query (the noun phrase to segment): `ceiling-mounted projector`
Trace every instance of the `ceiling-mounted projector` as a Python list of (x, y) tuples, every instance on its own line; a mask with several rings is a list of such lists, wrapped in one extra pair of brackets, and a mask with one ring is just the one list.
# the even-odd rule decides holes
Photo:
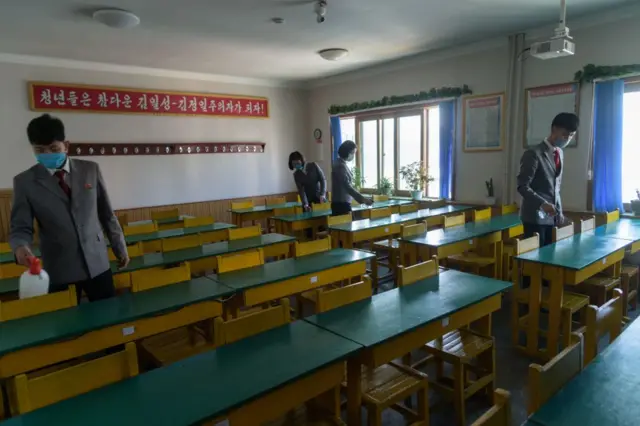
[(575, 55), (575, 44), (572, 38), (569, 34), (569, 29), (566, 25), (566, 0), (561, 0), (561, 9), (559, 26), (555, 29), (554, 36), (550, 39), (546, 41), (533, 43), (530, 47), (530, 56), (543, 60)]

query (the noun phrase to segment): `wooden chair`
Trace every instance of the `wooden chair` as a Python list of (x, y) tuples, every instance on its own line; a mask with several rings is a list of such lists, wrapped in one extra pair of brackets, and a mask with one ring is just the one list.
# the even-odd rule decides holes
[(132, 292), (138, 292), (173, 284), (189, 281), (191, 277), (190, 263), (186, 262), (178, 266), (165, 269), (147, 269), (131, 272), (131, 286)]
[(607, 212), (604, 218), (605, 220), (605, 224), (613, 223), (614, 222), (619, 220), (620, 218), (620, 213), (619, 209), (617, 209), (611, 212)]
[(221, 274), (226, 272), (230, 272), (241, 269), (254, 267), (264, 265), (264, 255), (262, 249), (256, 249), (236, 254), (230, 254), (216, 257), (218, 266), (218, 273)]
[(270, 228), (271, 232), (283, 233), (282, 230), (278, 228), (279, 222), (273, 221), (273, 217), (277, 217), (286, 216), (291, 216), (296, 214), (296, 209), (295, 205), (290, 207), (286, 207), (276, 208), (273, 211), (273, 215), (274, 216), (268, 219), (269, 230)]
[(506, 215), (516, 213), (519, 211), (518, 205), (515, 203), (511, 203), (513, 204), (506, 205), (502, 205), (497, 207), (497, 211), (498, 215)]
[(400, 214), (404, 214), (416, 212), (419, 210), (419, 205), (415, 203), (411, 203), (413, 204), (400, 205), (399, 208), (399, 212)]
[(201, 240), (199, 234), (192, 234), (178, 237), (166, 238), (161, 240), (161, 248), (162, 252), (168, 252), (201, 246)]
[[(497, 264), (498, 256), (495, 243), (489, 247), (480, 247), (476, 250), (472, 250), (462, 253), (446, 257), (446, 265), (453, 268), (468, 271), (474, 274), (479, 275), (488, 268), (492, 268), (493, 270), (490, 276), (497, 279), (502, 271), (498, 271)], [(480, 210), (472, 210), (472, 221), (478, 221), (487, 220), (491, 219), (491, 207)], [(446, 216), (444, 225), (445, 229), (457, 225), (452, 225), (451, 222), (458, 224), (464, 224), (465, 215), (463, 214), (451, 221)]]
[(443, 226), (445, 229), (451, 227), (464, 225), (466, 221), (464, 212), (461, 214), (445, 216), (444, 217), (443, 222)]
[[(327, 236), (326, 238), (302, 243), (296, 241), (294, 245), (294, 256), (297, 258), (309, 255), (328, 251), (332, 249), (331, 237)], [(300, 319), (302, 316), (304, 304), (309, 304), (313, 306), (317, 305), (316, 290), (310, 290), (297, 295), (296, 296), (296, 314)], [(334, 287), (331, 285), (327, 287)]]
[(0, 264), (0, 278), (13, 278), (20, 277), (27, 269), (26, 267), (13, 263), (7, 263), (3, 264)]
[(339, 225), (340, 224), (349, 223), (353, 221), (353, 217), (351, 212), (346, 214), (337, 216), (328, 216), (327, 219), (327, 226)]
[(290, 314), (290, 302), (288, 298), (282, 298), (279, 305), (249, 314), (239, 318), (232, 319), (225, 321), (218, 316), (214, 321), (214, 346), (220, 346), (231, 343), (280, 326), (287, 324), (291, 321)]
[(473, 210), (472, 213), (472, 221), (488, 220), (491, 219), (492, 215), (492, 210), (491, 207), (479, 210)]
[[(388, 239), (376, 241), (371, 243), (371, 248), (376, 254), (376, 259), (371, 261), (371, 269), (376, 268), (376, 273), (372, 273), (375, 283), (376, 291), (379, 283), (383, 280), (391, 276), (395, 276), (396, 261), (399, 251), (399, 242), (389, 235)], [(363, 214), (372, 220), (380, 218), (389, 217), (392, 215), (392, 211), (390, 207), (376, 209), (364, 210)], [(389, 269), (389, 273), (381, 277), (378, 277), (377, 270), (379, 265), (385, 266)]]
[(203, 217), (184, 218), (183, 223), (185, 228), (190, 228), (210, 225), (214, 225), (214, 218), (211, 216), (201, 216)]
[(327, 211), (331, 210), (331, 204), (330, 202), (326, 202), (324, 203), (312, 203), (312, 210), (318, 212), (323, 211)]
[[(404, 266), (410, 266), (416, 264), (418, 259), (415, 255), (414, 250), (409, 249), (407, 244), (402, 243), (397, 240), (399, 244), (399, 265)], [(412, 225), (401, 225), (400, 238), (408, 238), (426, 233), (428, 228), (426, 222), (422, 222)]]
[(431, 260), (422, 262), (411, 266), (404, 266), (399, 268), (398, 273), (399, 278), (398, 282), (398, 286), (401, 287), (412, 284), (416, 282), (439, 274), (439, 267), (437, 257), (433, 256)]
[(151, 220), (155, 221), (159, 220), (177, 218), (181, 215), (180, 214), (178, 207), (173, 209), (157, 211), (152, 211), (151, 214)]
[[(382, 425), (382, 414), (385, 409), (392, 408), (405, 415), (409, 414), (413, 419), (412, 426), (427, 426), (429, 422), (429, 404), (427, 375), (406, 365), (392, 362), (373, 369), (362, 366), (362, 402), (367, 408), (369, 425)], [(361, 282), (333, 289), (317, 291), (318, 304), (316, 305), (317, 313), (321, 313), (363, 300), (371, 298), (371, 285), (366, 278)], [(417, 412), (399, 404), (415, 393), (417, 395), (418, 404)], [(344, 382), (343, 387), (348, 386)]]
[(29, 298), (9, 301), (0, 301), (0, 322), (13, 320), (36, 315), (77, 306), (77, 299), (75, 285), (70, 285), (67, 290)]
[(589, 305), (586, 312), (586, 324), (584, 356), (585, 365), (589, 364), (595, 357), (598, 351), (598, 344), (601, 338), (609, 333), (609, 343), (612, 343), (620, 334), (622, 330), (623, 311), (622, 306), (622, 291), (619, 289), (615, 289), (613, 298), (600, 307)]
[(9, 243), (5, 242), (0, 242), (0, 254), (11, 253), (12, 251), (12, 250)]
[(638, 266), (627, 264), (623, 264), (621, 270), (621, 287), (623, 294), (623, 315), (627, 318), (629, 304), (631, 304), (633, 310), (637, 310), (638, 298), (638, 293), (640, 281), (639, 279)]
[(438, 199), (440, 200), (430, 201), (428, 205), (428, 206), (430, 209), (434, 209), (444, 207), (447, 205), (447, 201), (444, 199)]
[(529, 397), (527, 409), (529, 416), (538, 410), (555, 394), (567, 383), (576, 376), (580, 374), (583, 368), (583, 338), (581, 334), (577, 333), (572, 333), (570, 341), (570, 345), (543, 366), (535, 363), (529, 365)]
[(266, 198), (265, 202), (266, 206), (268, 206), (281, 205), (286, 203), (286, 197), (282, 196), (283, 197), (272, 197)]
[(249, 209), (254, 207), (254, 205), (253, 201), (249, 200), (250, 201), (231, 202), (230, 205), (230, 209), (233, 210)]
[(373, 197), (373, 201), (376, 202), (384, 202), (389, 201), (389, 196), (387, 195), (380, 195), (374, 194)]
[(138, 375), (138, 367), (135, 343), (126, 343), (124, 351), (118, 352), (45, 374), (21, 374), (10, 380), (9, 387), (10, 404), (13, 415), (23, 414), (123, 380)]
[(230, 241), (242, 239), (247, 238), (258, 237), (262, 235), (261, 225), (259, 224), (252, 226), (248, 227), (236, 228), (232, 228), (228, 229), (228, 240)]
[(371, 220), (381, 218), (388, 217), (392, 215), (392, 212), (390, 207), (385, 207), (383, 208), (379, 208), (369, 209), (363, 210), (363, 217), (365, 217), (371, 219)]
[(555, 242), (572, 237), (575, 233), (574, 225), (570, 224), (562, 227), (553, 227), (552, 232), (552, 242)]
[(501, 389), (496, 389), (494, 393), (494, 404), (490, 409), (474, 422), (471, 426), (511, 426), (512, 423), (510, 401), (510, 394), (508, 391)]
[(123, 227), (123, 232), (125, 236), (129, 236), (143, 234), (153, 233), (158, 231), (157, 224), (155, 223), (149, 223), (147, 224), (127, 226)]
[(595, 216), (593, 216), (587, 219), (581, 219), (575, 222), (574, 225), (574, 232), (577, 233), (581, 233), (589, 231), (595, 229)]
[[(130, 273), (114, 273), (113, 278), (115, 287), (117, 291), (121, 291), (124, 289), (131, 287), (131, 278)], [(132, 245), (128, 245), (127, 248), (128, 255), (130, 259), (136, 258), (144, 255), (144, 251), (142, 241)], [(109, 261), (112, 262), (117, 260), (112, 248), (109, 247), (108, 250)]]

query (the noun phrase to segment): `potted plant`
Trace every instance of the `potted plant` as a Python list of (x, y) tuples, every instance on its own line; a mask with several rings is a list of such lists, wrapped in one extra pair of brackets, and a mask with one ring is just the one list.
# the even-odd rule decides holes
[(490, 180), (485, 182), (487, 193), (486, 201), (486, 205), (492, 206), (495, 205), (496, 199), (495, 201), (494, 188), (493, 180), (491, 177)]
[(416, 200), (421, 199), (426, 183), (434, 180), (434, 178), (428, 175), (425, 167), (422, 161), (418, 161), (402, 167), (401, 166), (399, 173), (402, 178), (407, 184), (411, 191), (412, 198)]
[(362, 175), (362, 173), (359, 167), (353, 167), (352, 170), (353, 179), (354, 179), (353, 185), (356, 190), (360, 191), (363, 186), (365, 182), (365, 178)]
[(634, 216), (640, 216), (640, 191), (636, 188), (636, 193), (637, 199), (631, 200), (631, 208), (634, 214)]
[(393, 187), (394, 186), (392, 181), (388, 178), (384, 177), (382, 177), (378, 185), (376, 185), (377, 191), (376, 190), (377, 195), (381, 195), (392, 196), (394, 192)]

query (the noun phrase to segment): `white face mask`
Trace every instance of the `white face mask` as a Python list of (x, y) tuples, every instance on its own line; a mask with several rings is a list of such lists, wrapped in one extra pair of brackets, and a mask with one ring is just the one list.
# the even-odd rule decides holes
[(346, 161), (348, 162), (352, 162), (355, 158), (355, 153), (353, 152), (349, 154)]

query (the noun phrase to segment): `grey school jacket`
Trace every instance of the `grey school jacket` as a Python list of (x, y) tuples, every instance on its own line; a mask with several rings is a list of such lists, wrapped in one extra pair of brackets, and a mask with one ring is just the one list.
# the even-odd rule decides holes
[(71, 189), (71, 200), (59, 186), (59, 181), (44, 166), (37, 164), (14, 178), (10, 234), (10, 245), (14, 251), (21, 246), (32, 246), (34, 231), (33, 220), (38, 222), (43, 268), (49, 273), (51, 285), (71, 284), (91, 278), (107, 271), (110, 267), (104, 233), (108, 236), (115, 255), (120, 258), (128, 254), (122, 230), (114, 214), (100, 170), (96, 163), (88, 161), (70, 159), (70, 171), (67, 181)]
[[(522, 221), (526, 223), (542, 225), (554, 225), (557, 219), (562, 217), (562, 205), (560, 193), (564, 162), (562, 149), (559, 150), (560, 156), (560, 170), (556, 170), (554, 155), (553, 149), (543, 142), (538, 145), (527, 150), (521, 158), (520, 169), (517, 179), (517, 189), (523, 198), (522, 205), (520, 209)], [(541, 205), (545, 202), (554, 205), (557, 211), (558, 217), (547, 216), (541, 217), (540, 213)]]
[(326, 196), (326, 178), (321, 168), (315, 162), (309, 162), (305, 164), (305, 171), (297, 170), (294, 173), (294, 180), (296, 184), (301, 201), (303, 205), (309, 205), (314, 202), (320, 203), (319, 199)]
[(356, 199), (360, 203), (365, 203), (366, 198), (355, 189), (353, 185), (353, 176), (349, 167), (345, 160), (339, 158), (333, 163), (332, 174), (332, 203), (351, 203), (352, 199)]

